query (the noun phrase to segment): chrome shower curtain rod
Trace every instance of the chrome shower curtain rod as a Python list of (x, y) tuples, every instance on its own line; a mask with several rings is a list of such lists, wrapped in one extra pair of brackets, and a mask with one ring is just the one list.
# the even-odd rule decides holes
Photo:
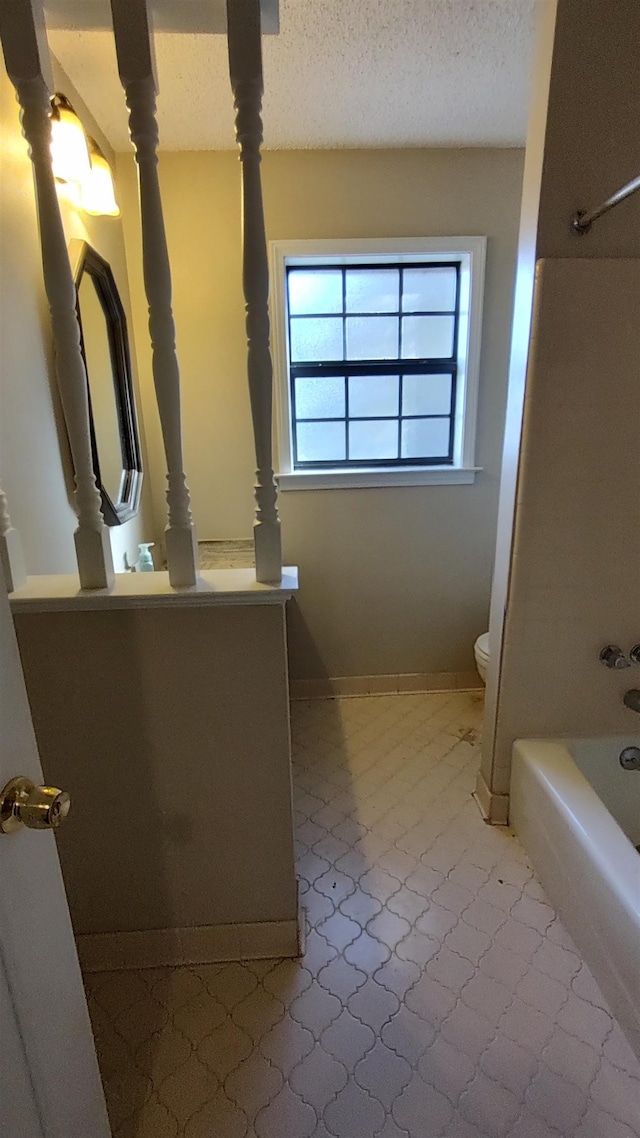
[(592, 223), (635, 192), (640, 190), (640, 175), (613, 194), (600, 205), (589, 211), (577, 211), (572, 219), (571, 227), (575, 234), (585, 234), (590, 230)]

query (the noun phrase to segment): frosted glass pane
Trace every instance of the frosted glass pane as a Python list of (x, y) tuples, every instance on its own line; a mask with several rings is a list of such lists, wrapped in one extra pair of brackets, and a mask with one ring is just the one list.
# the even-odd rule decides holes
[(359, 376), (349, 378), (349, 412), (351, 417), (398, 415), (399, 390), (399, 381), (397, 376)]
[(355, 269), (346, 271), (346, 312), (370, 313), (398, 312), (399, 308), (399, 273), (397, 269), (382, 270), (366, 269)]
[(337, 360), (343, 359), (342, 318), (292, 318), (290, 322), (290, 353), (292, 362), (310, 361), (311, 362)]
[(456, 292), (456, 269), (435, 267), (429, 268), (405, 269), (403, 276), (403, 287), (402, 308), (403, 312), (422, 311), (451, 311), (455, 310)]
[(330, 270), (311, 271), (302, 269), (288, 271), (288, 288), (289, 310), (290, 315), (342, 313), (342, 271)]
[(443, 419), (405, 420), (402, 424), (402, 458), (443, 458), (448, 456), (449, 448), (449, 440), (450, 418)]
[(343, 377), (295, 377), (295, 410), (297, 419), (332, 418), (339, 418), (345, 416), (345, 383)]
[(409, 316), (402, 319), (402, 358), (408, 359), (427, 358), (447, 358), (451, 357), (453, 350), (454, 316)]
[(323, 423), (298, 423), (297, 428), (297, 462), (332, 461), (345, 460), (346, 454), (345, 423), (325, 422)]
[(398, 317), (382, 316), (384, 317), (351, 317), (346, 320), (347, 359), (353, 360), (376, 359), (393, 359), (398, 357)]
[(451, 409), (451, 386), (452, 380), (450, 375), (404, 375), (403, 382), (402, 415), (430, 415), (449, 414)]
[(349, 459), (365, 460), (388, 459), (398, 459), (398, 422), (393, 420), (389, 421), (383, 420), (372, 422), (349, 422)]

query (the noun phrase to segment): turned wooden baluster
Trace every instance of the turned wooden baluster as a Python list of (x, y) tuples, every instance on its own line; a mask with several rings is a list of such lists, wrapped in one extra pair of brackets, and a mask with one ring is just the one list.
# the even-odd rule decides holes
[(0, 2), (0, 35), (8, 74), (16, 90), (22, 113), (23, 133), (29, 145), (34, 171), (45, 289), (51, 313), (57, 381), (63, 407), (73, 461), (76, 487), (74, 499), (79, 524), (74, 536), (81, 588), (88, 589), (108, 587), (113, 584), (114, 575), (109, 535), (104, 524), (93, 468), (90, 439), (87, 378), (80, 346), (80, 333), (76, 310), (76, 291), (71, 270), (51, 162), (50, 96), (53, 87), (40, 0), (5, 1)]
[(119, 74), (124, 88), (129, 112), (129, 128), (139, 172), (144, 281), (148, 304), (154, 383), (161, 424), (167, 467), (168, 524), (165, 531), (166, 548), (170, 582), (174, 587), (195, 585), (197, 570), (197, 546), (190, 506), (190, 497), (183, 466), (180, 394), (180, 376), (176, 350), (172, 300), (172, 285), (157, 165), (158, 130), (156, 118), (156, 83), (153, 46), (146, 0), (111, 0)]
[(20, 537), (11, 523), (6, 496), (0, 488), (0, 560), (4, 573), (7, 590), (10, 594), (26, 582), (26, 574)]
[(248, 344), (248, 378), (257, 466), (255, 492), (256, 508), (254, 531), (257, 580), (266, 583), (280, 583), (282, 567), (281, 535), (273, 468), (272, 441), (273, 368), (270, 348), (269, 293), (269, 273), (260, 170), (263, 134), (261, 113), (263, 90), (260, 8), (260, 0), (227, 0), (228, 41), (231, 83), (236, 113), (236, 132), (242, 176), (243, 286), (246, 305), (246, 325)]

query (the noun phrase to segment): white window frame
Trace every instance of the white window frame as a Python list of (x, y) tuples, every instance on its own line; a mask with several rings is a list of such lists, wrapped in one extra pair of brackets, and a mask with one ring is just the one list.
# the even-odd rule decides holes
[[(279, 241), (270, 242), (272, 339), (279, 471), (276, 476), (280, 490), (357, 488), (438, 484), (472, 484), (479, 469), (475, 464), (475, 449), (486, 251), (486, 236), (462, 237)], [(377, 261), (404, 262), (420, 256), (423, 260), (437, 262), (451, 256), (461, 259), (457, 392), (454, 431), (454, 465), (359, 468), (340, 467), (318, 470), (294, 470), (290, 394), (286, 266), (307, 264), (312, 260), (319, 264), (366, 264), (373, 256)]]

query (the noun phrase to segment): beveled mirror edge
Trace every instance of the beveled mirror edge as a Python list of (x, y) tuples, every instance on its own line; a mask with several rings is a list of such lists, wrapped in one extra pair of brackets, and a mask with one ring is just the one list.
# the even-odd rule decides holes
[(81, 349), (86, 362), (78, 290), (83, 273), (88, 270), (95, 281), (101, 281), (97, 290), (105, 315), (114, 371), (114, 387), (122, 445), (130, 464), (123, 468), (125, 491), (115, 503), (102, 484), (89, 380), (87, 375), (87, 388), (89, 403), (91, 442), (94, 471), (102, 502), (102, 510), (106, 526), (120, 525), (134, 518), (139, 510), (143, 478), (142, 450), (139, 429), (126, 314), (110, 264), (90, 243), (81, 238), (72, 238), (67, 247), (76, 290), (78, 319), (81, 335)]

